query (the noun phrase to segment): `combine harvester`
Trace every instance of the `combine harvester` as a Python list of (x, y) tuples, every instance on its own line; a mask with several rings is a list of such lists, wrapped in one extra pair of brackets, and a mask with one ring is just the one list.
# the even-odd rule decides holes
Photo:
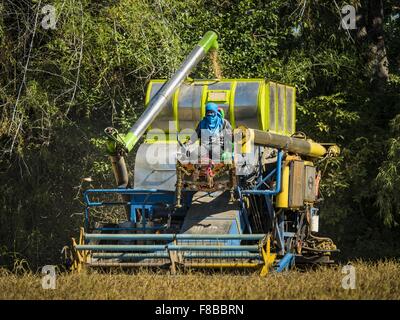
[[(84, 192), (85, 207), (85, 220), (78, 242), (74, 238), (67, 257), (71, 269), (80, 271), (83, 267), (169, 267), (173, 273), (179, 268), (243, 268), (259, 270), (262, 276), (273, 270), (278, 272), (302, 264), (328, 264), (333, 262), (331, 254), (337, 250), (331, 239), (318, 236), (318, 208), (314, 205), (319, 201), (318, 190), (321, 175), (314, 163), (339, 154), (339, 148), (333, 144), (320, 144), (306, 138), (304, 134), (295, 132), (295, 88), (262, 79), (230, 79), (196, 80), (188, 78), (189, 73), (210, 51), (218, 49), (217, 34), (211, 31), (206, 33), (170, 80), (150, 80), (146, 96), (146, 109), (127, 134), (123, 135), (113, 128), (105, 129), (108, 139), (107, 147), (117, 184), (116, 189), (91, 189)], [(198, 159), (193, 155), (198, 143), (187, 146), (184, 142), (205, 114), (205, 104), (215, 102), (234, 129), (233, 149), (221, 161)], [(116, 206), (125, 210), (128, 219), (112, 223), (100, 223), (91, 214), (98, 209), (115, 210)], [(138, 145), (136, 154), (133, 185), (130, 180), (125, 162), (126, 155)], [(146, 139), (140, 139), (147, 132)]]

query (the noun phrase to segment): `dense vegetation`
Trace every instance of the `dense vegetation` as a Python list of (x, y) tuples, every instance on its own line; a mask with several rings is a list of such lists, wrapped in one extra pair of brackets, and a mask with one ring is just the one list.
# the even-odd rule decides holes
[[(0, 266), (27, 261), (32, 268), (57, 261), (61, 249), (77, 231), (82, 221), (81, 190), (90, 187), (112, 187), (114, 181), (102, 145), (102, 129), (110, 125), (126, 130), (142, 111), (145, 87), (149, 78), (170, 76), (205, 31), (214, 28), (220, 35), (220, 62), (224, 77), (262, 77), (296, 85), (298, 94), (298, 117), (297, 128), (316, 140), (336, 142), (342, 147), (342, 156), (326, 168), (323, 190), (325, 200), (322, 210), (323, 231), (337, 241), (345, 257), (361, 256), (367, 258), (399, 256), (398, 241), (400, 213), (400, 17), (399, 1), (365, 0), (348, 1), (357, 8), (357, 30), (340, 29), (340, 9), (346, 1), (318, 0), (313, 1), (201, 0), (51, 0), (2, 0), (0, 7)], [(42, 21), (45, 17), (41, 10), (45, 4), (54, 4), (57, 18), (55, 29), (42, 27)], [(193, 77), (213, 77), (211, 64), (207, 61), (196, 70)]]

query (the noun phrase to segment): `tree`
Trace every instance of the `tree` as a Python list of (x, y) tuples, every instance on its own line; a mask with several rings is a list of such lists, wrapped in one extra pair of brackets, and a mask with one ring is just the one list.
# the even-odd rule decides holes
[(367, 48), (363, 54), (371, 70), (371, 78), (378, 89), (383, 89), (384, 84), (386, 83), (389, 77), (389, 63), (385, 44), (384, 25), (384, 9), (383, 0), (364, 0), (358, 5), (357, 24), (357, 34), (356, 38), (360, 48)]

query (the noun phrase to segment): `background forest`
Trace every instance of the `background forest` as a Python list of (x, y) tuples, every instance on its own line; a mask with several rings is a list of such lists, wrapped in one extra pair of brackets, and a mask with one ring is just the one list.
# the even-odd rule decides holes
[[(0, 0), (0, 265), (12, 266), (16, 263), (26, 263), (32, 268), (59, 262), (61, 248), (70, 242), (70, 236), (76, 236), (83, 219), (82, 190), (91, 187), (114, 187), (114, 178), (102, 145), (103, 129), (110, 125), (123, 130), (131, 126), (143, 110), (146, 85), (149, 79), (169, 77), (206, 31), (212, 29), (219, 33), (219, 60), (224, 77), (261, 77), (294, 85), (297, 89), (297, 128), (318, 141), (339, 143), (342, 155), (326, 168), (322, 190), (325, 200), (321, 209), (321, 230), (336, 241), (342, 252), (341, 259), (360, 257), (366, 258), (399, 257), (400, 205), (400, 2), (396, 0), (292, 0), (219, 0)], [(340, 26), (340, 10), (346, 3), (356, 7), (356, 30), (346, 30)], [(194, 71), (193, 78), (214, 78), (211, 63), (207, 59)], [(46, 28), (46, 13), (41, 9), (49, 3), (56, 8), (56, 28)], [(133, 169), (134, 155), (128, 158)]]

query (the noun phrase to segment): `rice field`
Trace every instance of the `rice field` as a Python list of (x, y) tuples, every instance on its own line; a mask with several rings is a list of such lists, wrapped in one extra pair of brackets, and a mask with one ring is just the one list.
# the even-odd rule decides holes
[(150, 299), (154, 300), (161, 299), (198, 299), (213, 300), (226, 299), (230, 300), (241, 299), (269, 300), (274, 299), (400, 299), (400, 263), (393, 260), (373, 262), (356, 261), (352, 263), (355, 273), (355, 289), (344, 289), (342, 285), (343, 279), (346, 275), (342, 273), (342, 266), (328, 267), (321, 267), (314, 270), (304, 271), (292, 271), (284, 273), (271, 273), (265, 277), (261, 277), (256, 274), (228, 274), (220, 272), (209, 273), (195, 272), (187, 272), (176, 275), (171, 275), (164, 271), (160, 272), (141, 270), (131, 274), (127, 273), (88, 271), (79, 274), (73, 273), (63, 273), (57, 274), (55, 289), (42, 289), (42, 275), (29, 272), (17, 274), (4, 270), (0, 270), (0, 299)]

